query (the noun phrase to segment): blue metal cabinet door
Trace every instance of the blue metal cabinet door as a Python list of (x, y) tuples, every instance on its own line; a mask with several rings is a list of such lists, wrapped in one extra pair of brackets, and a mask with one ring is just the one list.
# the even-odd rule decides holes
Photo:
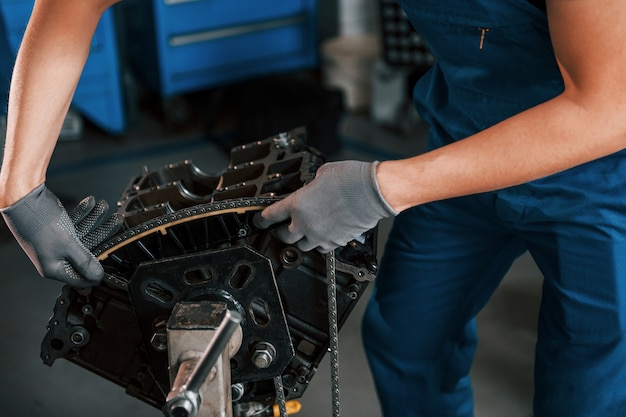
[(99, 127), (111, 134), (122, 134), (126, 127), (126, 121), (124, 103), (124, 95), (115, 28), (114, 14), (112, 10), (108, 10), (103, 15), (94, 35), (89, 56), (75, 94), (73, 105), (78, 110), (88, 119)]
[[(77, 109), (90, 121), (107, 132), (113, 134), (122, 134), (126, 127), (126, 121), (123, 100), (123, 95), (114, 18), (112, 10), (108, 10), (103, 16), (94, 36), (90, 54), (81, 78), (72, 104)], [(13, 63), (13, 58), (18, 49), (34, 3), (33, 0), (0, 0), (0, 13), (3, 17), (6, 25), (6, 35), (10, 49), (11, 67)], [(0, 66), (5, 67), (4, 58)]]
[[(6, 114), (7, 102), (7, 98), (9, 89), (11, 69), (13, 65), (13, 55), (10, 48), (7, 36), (6, 26), (2, 14), (0, 14), (0, 107), (0, 114)], [(0, 125), (0, 131), (3, 129)]]
[(124, 19), (122, 26), (126, 34), (129, 59), (140, 76), (149, 87), (167, 98), (179, 94), (240, 81), (248, 78), (292, 70), (315, 67), (318, 63), (317, 44), (317, 0), (152, 0), (148, 3), (143, 0), (125, 0), (120, 5)]
[(317, 64), (316, 0), (195, 0), (191, 1), (169, 0), (153, 0), (159, 67), (161, 71), (161, 89), (165, 96), (185, 91), (243, 80), (247, 78), (296, 69), (311, 68)]

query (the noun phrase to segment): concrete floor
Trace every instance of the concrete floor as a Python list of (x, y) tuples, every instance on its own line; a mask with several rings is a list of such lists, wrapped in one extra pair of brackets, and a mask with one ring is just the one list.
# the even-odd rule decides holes
[[(59, 360), (51, 367), (44, 366), (39, 358), (40, 344), (61, 284), (39, 278), (33, 267), (5, 229), (0, 227), (0, 257), (2, 268), (3, 299), (0, 305), (0, 327), (3, 331), (0, 353), (0, 415), (16, 417), (75, 417), (87, 415), (94, 417), (132, 416), (137, 417), (154, 417), (162, 415), (160, 411), (126, 395), (121, 388), (66, 361)], [(60, 143), (53, 158), (47, 185), (63, 199), (70, 201), (92, 194), (114, 203), (127, 183), (143, 166), (157, 167), (184, 159), (192, 159), (202, 168), (210, 172), (220, 171), (227, 165), (227, 156), (219, 147), (194, 130), (174, 132), (164, 129), (155, 117), (147, 116), (135, 124), (126, 136), (111, 139), (89, 124), (82, 140)], [(479, 316), (480, 345), (473, 370), (477, 417), (531, 417), (533, 352), (535, 339), (534, 332), (540, 293), (541, 277), (531, 259), (525, 256), (517, 261), (489, 304)], [(365, 304), (363, 299), (340, 333), (341, 412), (346, 417), (380, 417), (375, 393), (360, 341), (360, 320)], [(411, 136), (373, 125), (365, 116), (347, 115), (341, 122), (341, 148), (332, 159), (382, 159), (406, 156), (422, 150), (425, 128), (419, 125)], [(326, 358), (302, 399), (303, 411), (298, 415), (305, 417), (331, 415), (329, 366)], [(381, 244), (389, 227), (389, 220), (381, 223)]]

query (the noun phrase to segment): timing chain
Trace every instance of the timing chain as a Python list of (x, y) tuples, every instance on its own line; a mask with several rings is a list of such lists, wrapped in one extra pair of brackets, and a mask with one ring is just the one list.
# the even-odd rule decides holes
[(339, 371), (338, 348), (338, 322), (337, 303), (336, 280), (335, 269), (336, 271), (336, 260), (334, 250), (326, 254), (326, 270), (328, 285), (327, 289), (328, 295), (329, 334), (329, 347), (330, 355), (331, 377), (332, 417), (339, 417), (340, 413), (339, 389)]
[[(340, 403), (339, 396), (340, 392), (339, 381), (338, 340), (338, 328), (336, 288), (336, 278), (335, 274), (336, 266), (336, 261), (334, 251), (330, 251), (326, 256), (326, 272), (328, 284), (327, 288), (328, 302), (329, 332), (329, 349), (330, 355), (331, 377), (332, 417), (340, 417)], [(276, 392), (277, 403), (280, 411), (280, 417), (288, 417), (282, 379), (280, 375), (273, 378)]]
[[(336, 261), (335, 252), (334, 250), (326, 254), (327, 295), (328, 299), (329, 339), (329, 347), (331, 374), (331, 383), (332, 417), (340, 417), (340, 394), (338, 344), (338, 318), (337, 301), (336, 278)], [(274, 382), (280, 415), (280, 417), (288, 417), (282, 379), (282, 375), (274, 376)]]
[(278, 375), (274, 377), (274, 384), (276, 393), (276, 397), (279, 410), (280, 414), (280, 417), (288, 417), (286, 405), (286, 401), (282, 379), (282, 375)]

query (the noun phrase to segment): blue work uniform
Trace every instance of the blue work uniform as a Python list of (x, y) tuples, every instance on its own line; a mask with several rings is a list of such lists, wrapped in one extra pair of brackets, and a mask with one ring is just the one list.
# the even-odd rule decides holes
[[(469, 372), (477, 344), (475, 316), (484, 306), (515, 259), (528, 250), (544, 276), (536, 346), (534, 412), (537, 417), (622, 417), (626, 415), (626, 170), (626, 153), (620, 152), (549, 177), (507, 189), (426, 204), (403, 212), (396, 218), (381, 261), (379, 275), (363, 321), (363, 339), (385, 417), (464, 417), (474, 415)], [(399, 0), (409, 19), (426, 40), (437, 62), (417, 83), (413, 96), (419, 114), (429, 123), (429, 146), (430, 150), (467, 137), (561, 93), (564, 88), (551, 45), (545, 12), (524, 0)]]

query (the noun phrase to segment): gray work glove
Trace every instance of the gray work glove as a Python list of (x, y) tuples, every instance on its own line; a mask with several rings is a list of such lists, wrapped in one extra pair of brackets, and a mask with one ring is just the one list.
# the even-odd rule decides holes
[(41, 276), (63, 282), (79, 288), (84, 288), (97, 285), (104, 275), (103, 268), (95, 257), (90, 251), (110, 237), (118, 230), (121, 224), (116, 215), (107, 218), (108, 204), (104, 201), (96, 202), (93, 196), (83, 199), (69, 215), (56, 196), (42, 184), (10, 207), (1, 210), (2, 215), (9, 228), (38, 271)]
[(346, 244), (376, 226), (380, 219), (397, 215), (396, 211), (385, 201), (380, 192), (376, 177), (376, 169), (379, 162), (343, 161), (324, 164), (319, 169), (313, 181), (292, 193), (284, 199), (266, 208), (253, 219), (257, 227), (266, 228), (273, 224), (290, 219), (290, 224), (278, 225), (276, 232), (279, 239), (289, 244), (294, 244), (304, 252), (315, 249), (324, 253)]

